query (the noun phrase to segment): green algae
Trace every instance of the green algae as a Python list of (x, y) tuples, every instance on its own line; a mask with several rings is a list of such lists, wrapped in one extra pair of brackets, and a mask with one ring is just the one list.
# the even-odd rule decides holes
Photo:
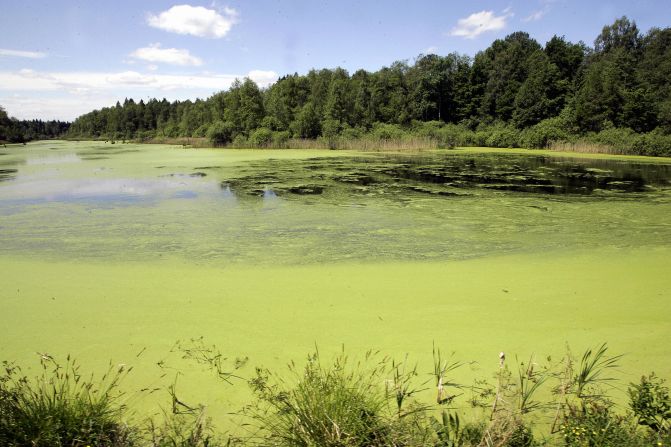
[(409, 352), (429, 373), (432, 342), (466, 360), (476, 360), (484, 378), (496, 368), (499, 352), (560, 356), (567, 342), (577, 351), (606, 340), (614, 352), (625, 353), (625, 381), (650, 370), (671, 379), (668, 347), (671, 279), (667, 273), (671, 246), (671, 160), (647, 160), (523, 151), (461, 150), (414, 154), (361, 153), (332, 151), (194, 150), (163, 146), (127, 145), (122, 149), (99, 143), (48, 142), (6, 150), (2, 169), (10, 171), (0, 186), (0, 357), (29, 362), (36, 352), (77, 356), (83, 363), (105, 366), (109, 359), (138, 366), (129, 387), (144, 387), (166, 372), (157, 366), (168, 357), (197, 380), (185, 386), (190, 398), (225, 407), (238, 405), (245, 394), (245, 385), (211, 396), (213, 382), (169, 353), (176, 340), (202, 336), (232, 356), (250, 356), (250, 364), (279, 367), (291, 359), (301, 359), (318, 344), (322, 351), (333, 352), (343, 344), (353, 353), (375, 348), (399, 356)]

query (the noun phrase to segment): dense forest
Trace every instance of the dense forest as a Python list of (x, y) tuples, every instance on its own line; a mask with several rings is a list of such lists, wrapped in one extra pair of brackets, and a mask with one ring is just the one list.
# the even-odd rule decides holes
[(516, 32), (496, 41), (473, 57), (453, 53), (443, 56), (432, 54), (420, 55), (412, 65), (402, 61), (373, 72), (359, 70), (352, 74), (341, 68), (312, 70), (305, 75), (285, 75), (266, 89), (261, 89), (250, 79), (238, 80), (228, 90), (217, 93), (205, 100), (169, 102), (165, 99), (136, 102), (132, 99), (81, 116), (71, 125), (68, 135), (73, 138), (142, 139), (188, 137), (208, 137), (215, 145), (265, 146), (285, 142), (290, 138), (315, 139), (353, 139), (369, 136), (391, 139), (412, 135), (445, 140), (445, 144), (468, 145), (544, 147), (553, 141), (574, 141), (579, 138), (599, 144), (623, 146), (635, 153), (671, 154), (671, 28), (655, 28), (641, 34), (634, 22), (623, 16), (604, 28), (591, 47), (555, 36), (543, 46), (524, 32)]
[(10, 118), (4, 109), (0, 106), (0, 142), (18, 143), (22, 143), (33, 140), (55, 138), (64, 135), (67, 131), (70, 125), (69, 123), (58, 121), (26, 120), (18, 120), (14, 118)]

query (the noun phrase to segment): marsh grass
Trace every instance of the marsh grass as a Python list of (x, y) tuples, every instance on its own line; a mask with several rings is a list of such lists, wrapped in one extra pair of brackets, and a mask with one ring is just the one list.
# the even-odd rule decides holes
[(627, 150), (623, 148), (619, 148), (609, 145), (580, 140), (574, 142), (566, 141), (549, 142), (548, 147), (551, 151), (599, 154), (624, 155), (631, 154), (631, 150)]
[[(78, 365), (69, 358), (62, 365), (46, 354), (41, 355), (41, 374), (33, 380), (24, 377), (18, 367), (5, 361), (0, 379), (0, 446), (89, 447), (196, 447), (233, 446), (342, 447), (422, 446), (431, 447), (528, 447), (546, 445), (585, 446), (664, 446), (671, 442), (669, 389), (653, 373), (629, 388), (631, 413), (616, 413), (607, 393), (615, 387), (615, 373), (621, 356), (609, 354), (606, 344), (586, 350), (578, 360), (570, 351), (557, 363), (538, 363), (533, 355), (526, 361), (501, 365), (494, 377), (496, 383), (479, 379), (472, 391), (478, 394), (478, 416), (466, 418), (465, 408), (455, 402), (466, 388), (452, 380), (453, 372), (464, 364), (444, 356), (433, 346), (434, 369), (425, 382), (407, 356), (400, 362), (371, 350), (358, 360), (347, 357), (344, 350), (328, 361), (321, 358), (317, 349), (301, 367), (291, 362), (287, 373), (258, 368), (248, 382), (255, 397), (235, 416), (242, 419), (235, 437), (217, 430), (204, 405), (188, 403), (177, 392), (178, 371), (168, 390), (172, 405), (158, 417), (131, 424), (119, 384), (131, 368), (111, 365), (102, 377), (83, 376)], [(237, 359), (229, 361), (217, 348), (200, 338), (176, 343), (172, 351), (214, 372), (224, 386), (245, 381), (236, 371), (244, 363)], [(428, 405), (423, 401), (427, 383), (436, 383), (437, 403)], [(552, 432), (540, 438), (542, 431), (534, 428), (538, 420), (546, 420), (549, 427), (552, 413), (556, 413)], [(542, 400), (546, 386), (554, 391), (554, 399)]]
[(7, 362), (2, 363), (4, 370), (0, 379), (0, 445), (7, 446), (102, 446), (131, 446), (138, 433), (127, 425), (127, 409), (123, 402), (124, 394), (118, 387), (130, 370), (123, 365), (110, 365), (106, 373), (99, 378), (83, 375), (78, 364), (69, 357), (63, 365), (47, 354), (40, 354), (41, 374), (33, 380), (23, 375), (20, 368)]
[(369, 351), (361, 361), (353, 362), (342, 352), (331, 362), (323, 363), (318, 353), (309, 356), (304, 368), (299, 370), (293, 362), (289, 368), (291, 379), (287, 380), (266, 370), (258, 369), (250, 384), (258, 400), (255, 404), (246, 408), (245, 413), (251, 420), (250, 426), (255, 430), (251, 438), (258, 445), (294, 446), (392, 446), (407, 445), (418, 436), (423, 437), (427, 433), (426, 428), (415, 422), (423, 412), (423, 408), (409, 401), (416, 391), (411, 382), (417, 371), (408, 369), (386, 357), (381, 357), (376, 353)]

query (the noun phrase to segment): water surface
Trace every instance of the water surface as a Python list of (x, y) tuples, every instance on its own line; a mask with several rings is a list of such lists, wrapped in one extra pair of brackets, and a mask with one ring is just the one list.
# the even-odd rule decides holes
[[(227, 411), (244, 401), (248, 389), (243, 385), (220, 388), (202, 368), (184, 363), (171, 349), (176, 340), (203, 336), (231, 357), (250, 356), (250, 366), (282, 367), (291, 359), (300, 360), (317, 345), (325, 355), (344, 346), (354, 354), (373, 348), (402, 358), (408, 352), (423, 371), (431, 372), (431, 344), (478, 364), (457, 374), (457, 379), (490, 378), (502, 350), (519, 356), (561, 354), (567, 342), (577, 351), (607, 341), (614, 352), (624, 353), (622, 378), (626, 383), (651, 370), (671, 380), (671, 359), (667, 341), (671, 333), (671, 161), (667, 159), (579, 156), (533, 151), (460, 150), (399, 154), (328, 151), (284, 151), (193, 150), (173, 147), (74, 142), (41, 142), (0, 150), (0, 357), (31, 364), (39, 351), (63, 356), (71, 352), (85, 364), (104, 369), (109, 360), (136, 365), (129, 388), (169, 385), (180, 369), (185, 401), (203, 401)], [(145, 407), (169, 399), (159, 392)]]

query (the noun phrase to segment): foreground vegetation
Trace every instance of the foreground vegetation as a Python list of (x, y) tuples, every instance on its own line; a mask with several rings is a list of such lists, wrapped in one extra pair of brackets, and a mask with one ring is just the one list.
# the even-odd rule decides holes
[[(40, 354), (41, 375), (31, 380), (23, 376), (19, 367), (4, 361), (0, 382), (0, 444), (7, 446), (204, 446), (229, 445), (306, 446), (531, 446), (543, 445), (590, 446), (662, 446), (671, 444), (671, 399), (668, 386), (653, 373), (628, 386), (628, 409), (618, 412), (608, 395), (619, 383), (614, 379), (620, 357), (610, 355), (605, 344), (587, 351), (578, 359), (569, 352), (559, 362), (539, 362), (533, 357), (527, 361), (507, 360), (503, 352), (493, 381), (476, 378), (471, 385), (455, 383), (452, 373), (466, 365), (433, 349), (434, 367), (428, 381), (405, 359), (402, 363), (369, 351), (360, 361), (352, 361), (343, 353), (324, 363), (317, 351), (309, 356), (303, 368), (291, 363), (288, 375), (257, 368), (253, 377), (244, 379), (236, 373), (244, 361), (229, 362), (215, 347), (205, 344), (201, 338), (178, 344), (184, 358), (206, 366), (227, 386), (247, 382), (255, 398), (236, 413), (242, 429), (235, 434), (218, 432), (203, 405), (190, 405), (179, 398), (175, 386), (170, 387), (171, 407), (161, 420), (142, 419), (127, 409), (120, 383), (131, 370), (124, 365), (113, 366), (99, 379), (85, 375), (70, 357), (62, 366), (47, 354)], [(430, 404), (425, 398), (432, 388), (436, 399)]]
[(181, 138), (206, 138), (211, 145), (238, 147), (299, 147), (303, 146), (338, 148), (412, 148), (461, 146), (548, 147), (562, 141), (563, 149), (656, 155), (671, 155), (671, 28), (653, 29), (642, 35), (634, 23), (624, 17), (604, 29), (591, 47), (555, 36), (543, 46), (522, 31), (498, 40), (473, 58), (455, 53), (446, 56), (420, 55), (412, 65), (400, 61), (374, 72), (359, 70), (351, 75), (341, 68), (313, 70), (306, 75), (286, 75), (263, 91), (250, 79), (235, 82), (228, 91), (222, 91), (205, 100), (169, 102), (165, 99), (136, 102), (129, 98), (113, 107), (94, 111), (78, 118), (67, 133), (69, 137), (148, 141)]

